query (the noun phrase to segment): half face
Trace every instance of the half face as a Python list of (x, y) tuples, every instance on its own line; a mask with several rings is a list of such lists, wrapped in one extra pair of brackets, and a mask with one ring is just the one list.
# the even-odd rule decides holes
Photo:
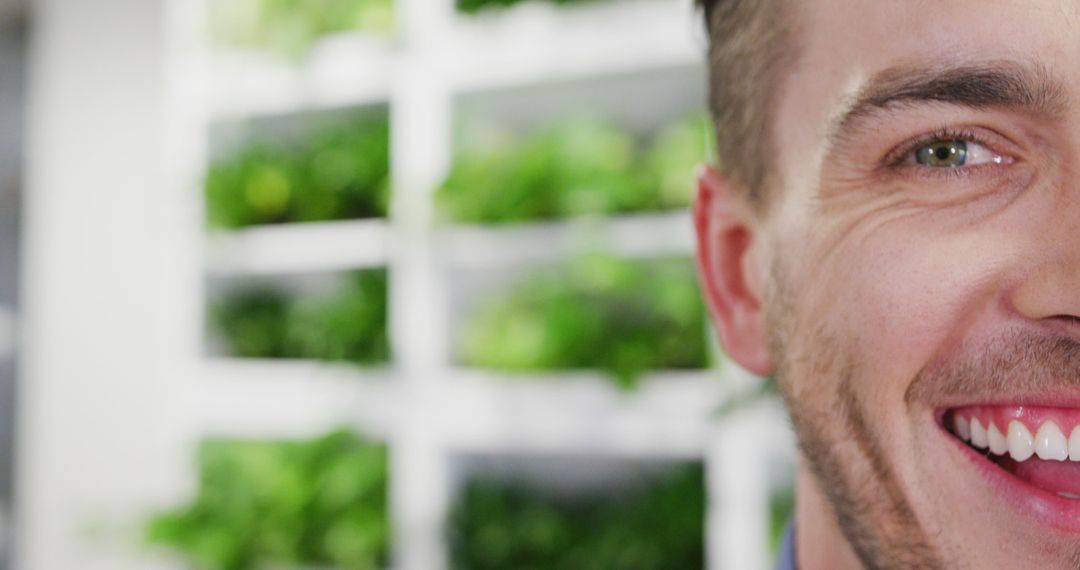
[(800, 4), (796, 67), (783, 84), (776, 115), (777, 158), (783, 188), (766, 217), (756, 222), (753, 238), (765, 291), (773, 360), (799, 436), (803, 456), (858, 557), (870, 567), (1025, 568), (1078, 568), (1080, 557), (1080, 172), (1080, 3), (1069, 1), (973, 1), (825, 0)]

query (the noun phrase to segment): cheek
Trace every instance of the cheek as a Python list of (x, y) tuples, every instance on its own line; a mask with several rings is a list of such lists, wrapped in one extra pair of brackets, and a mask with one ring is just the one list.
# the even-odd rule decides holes
[(1020, 257), (1019, 246), (995, 232), (966, 232), (943, 234), (930, 228), (897, 223), (847, 241), (833, 252), (830, 263), (823, 265), (818, 280), (832, 285), (818, 299), (819, 313), (827, 320), (831, 329), (854, 345), (865, 385), (859, 387), (866, 401), (898, 410), (896, 403), (923, 366), (939, 353), (962, 341), (970, 329), (1000, 314), (1002, 292)]

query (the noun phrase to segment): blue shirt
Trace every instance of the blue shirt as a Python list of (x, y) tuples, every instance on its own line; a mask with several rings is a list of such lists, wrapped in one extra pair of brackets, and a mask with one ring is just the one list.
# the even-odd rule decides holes
[(783, 538), (778, 555), (777, 570), (797, 570), (795, 550), (795, 527), (793, 521), (788, 527)]

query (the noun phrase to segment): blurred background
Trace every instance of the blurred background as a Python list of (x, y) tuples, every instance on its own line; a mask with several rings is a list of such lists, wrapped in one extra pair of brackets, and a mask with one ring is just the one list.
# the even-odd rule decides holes
[(705, 32), (689, 0), (0, 0), (0, 569), (86, 569), (764, 569), (770, 567), (792, 504), (793, 444), (784, 412), (762, 383), (725, 359), (710, 329), (694, 271), (690, 205), (695, 166), (711, 159), (713, 134), (705, 110)]

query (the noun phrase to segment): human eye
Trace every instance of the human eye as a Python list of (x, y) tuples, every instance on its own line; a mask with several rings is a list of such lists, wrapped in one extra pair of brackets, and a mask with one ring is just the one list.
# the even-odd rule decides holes
[(924, 170), (956, 171), (973, 169), (980, 166), (1011, 164), (1015, 159), (1010, 155), (996, 151), (994, 143), (985, 140), (989, 137), (974, 131), (945, 129), (919, 137), (902, 146), (892, 154), (891, 165), (896, 169), (913, 168)]
[(921, 165), (938, 168), (952, 168), (989, 163), (1001, 164), (1004, 159), (1001, 155), (996, 154), (978, 143), (957, 139), (955, 140), (942, 140), (923, 145), (916, 150), (913, 155), (914, 162)]

